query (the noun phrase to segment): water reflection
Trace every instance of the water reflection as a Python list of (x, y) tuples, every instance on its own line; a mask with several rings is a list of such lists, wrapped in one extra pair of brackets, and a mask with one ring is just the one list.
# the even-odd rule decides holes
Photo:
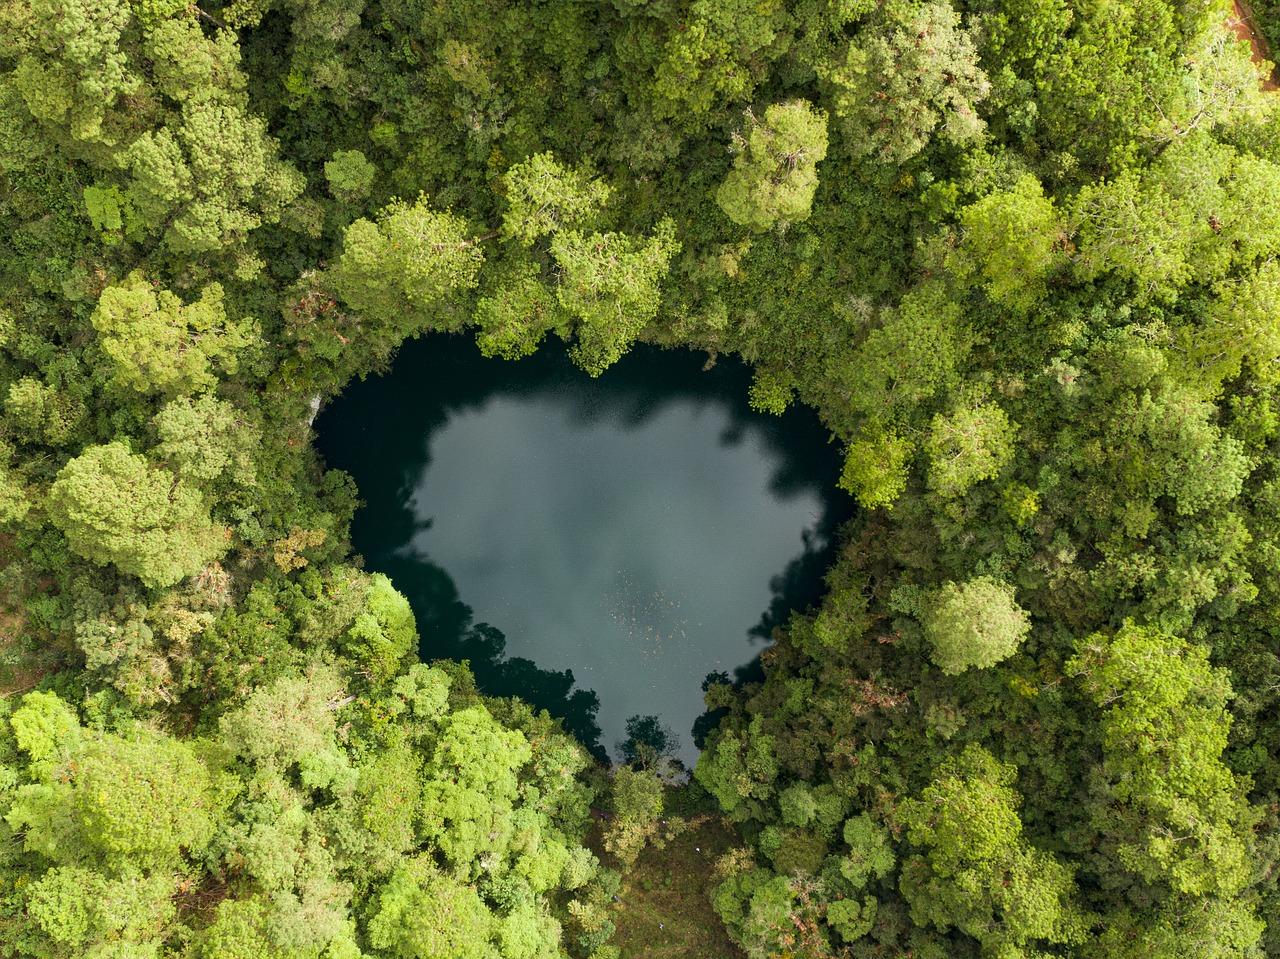
[(367, 504), (356, 517), (352, 535), (369, 568), (386, 572), (411, 601), (419, 621), (423, 657), (469, 660), (483, 691), (518, 696), (550, 711), (600, 756), (655, 749), (654, 741), (689, 764), (716, 715), (703, 713), (702, 689), (711, 675), (750, 679), (774, 627), (817, 598), (834, 530), (848, 514), (849, 502), (833, 490), (838, 463), (816, 418), (802, 410), (780, 418), (756, 415), (745, 403), (749, 372), (726, 360), (704, 373), (702, 357), (689, 353), (638, 349), (597, 380), (588, 379), (553, 348), (518, 363), (485, 360), (462, 338), (431, 337), (406, 346), (390, 374), (353, 385), (318, 420), (319, 445), (329, 464), (352, 473)]

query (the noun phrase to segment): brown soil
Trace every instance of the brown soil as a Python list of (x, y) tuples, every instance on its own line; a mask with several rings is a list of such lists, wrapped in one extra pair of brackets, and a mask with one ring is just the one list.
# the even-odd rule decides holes
[[(1249, 43), (1252, 51), (1252, 58), (1256, 63), (1273, 62), (1266, 40), (1257, 26), (1251, 10), (1243, 0), (1234, 0), (1234, 13), (1228, 23), (1238, 38)], [(1274, 91), (1280, 88), (1277, 82), (1277, 71), (1273, 64), (1268, 76), (1262, 82), (1262, 89), (1269, 91)]]

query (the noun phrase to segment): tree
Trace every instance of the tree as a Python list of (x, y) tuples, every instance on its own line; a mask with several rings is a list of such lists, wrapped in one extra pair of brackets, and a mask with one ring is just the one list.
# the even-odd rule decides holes
[(911, 421), (920, 406), (955, 383), (962, 363), (969, 349), (969, 337), (960, 307), (936, 284), (925, 284), (905, 294), (897, 307), (882, 311), (880, 323), (844, 361), (848, 366), (840, 374), (850, 393), (850, 401), (857, 411), (876, 423), (890, 426)]
[(1013, 588), (989, 576), (981, 576), (960, 584), (948, 582), (922, 603), (921, 622), (925, 637), (930, 645), (933, 662), (947, 675), (954, 675), (971, 668), (987, 668), (1011, 656), (1018, 648), (1030, 630), (1030, 617), (1015, 601)]
[(492, 291), (477, 301), (474, 318), (478, 328), (476, 342), (482, 353), (487, 356), (499, 356), (505, 359), (519, 359), (535, 352), (547, 333), (559, 329), (568, 338), (572, 317), (561, 305), (555, 294), (541, 278), (539, 268), (533, 263), (524, 263), (501, 280)]
[(1194, 896), (1237, 894), (1250, 879), (1246, 835), (1250, 819), (1239, 785), (1222, 760), (1231, 720), (1225, 706), (1232, 692), (1225, 670), (1210, 667), (1206, 650), (1156, 628), (1128, 623), (1112, 635), (1095, 634), (1080, 642), (1068, 668), (1102, 712), (1102, 760), (1095, 773), (1105, 793), (1093, 814), (1117, 864), (1153, 883), (1166, 883), (1179, 893)]
[(364, 610), (357, 615), (348, 632), (344, 647), (353, 658), (369, 670), (376, 682), (387, 681), (400, 673), (403, 665), (416, 648), (418, 637), (414, 615), (407, 599), (395, 589), (390, 580), (382, 574), (374, 574), (370, 580)]
[(715, 797), (723, 811), (731, 817), (746, 817), (757, 802), (772, 797), (778, 769), (774, 738), (763, 731), (759, 717), (755, 717), (749, 731), (741, 735), (727, 730), (718, 735), (703, 751), (694, 770), (694, 778)]
[(673, 760), (680, 747), (680, 738), (655, 715), (636, 715), (628, 718), (625, 725), (626, 739), (617, 744), (623, 763), (633, 767), (659, 771), (666, 762)]
[(1177, 331), (1179, 370), (1188, 384), (1200, 383), (1200, 391), (1208, 398), (1217, 398), (1225, 382), (1238, 376), (1247, 365), (1250, 374), (1263, 382), (1271, 382), (1276, 375), (1275, 366), (1280, 356), (1280, 334), (1272, 320), (1280, 309), (1280, 263), (1269, 259), (1255, 271), (1236, 279), (1222, 281), (1214, 286), (1214, 297), (1202, 314)]
[(556, 294), (560, 304), (577, 322), (573, 358), (589, 375), (597, 376), (621, 357), (658, 311), (660, 283), (672, 258), (680, 251), (672, 222), (662, 221), (652, 237), (638, 238), (618, 233), (584, 233), (574, 230), (560, 231), (553, 236), (550, 249), (563, 275)]
[(887, 830), (876, 824), (866, 813), (849, 818), (844, 824), (842, 836), (850, 851), (840, 861), (840, 875), (857, 890), (865, 889), (871, 880), (885, 877), (893, 870), (896, 860)]
[(75, 711), (54, 692), (34, 691), (23, 697), (21, 706), (8, 717), (16, 747), (26, 755), (29, 766), (40, 778), (48, 778), (81, 747), (81, 727)]
[(808, 217), (818, 182), (817, 165), (827, 154), (826, 116), (806, 101), (795, 100), (768, 106), (762, 123), (751, 112), (747, 113), (748, 127), (746, 133), (737, 135), (733, 168), (717, 191), (716, 202), (732, 221), (757, 231), (801, 221)]
[(1071, 944), (1084, 940), (1084, 918), (1073, 901), (1076, 895), (1072, 872), (1050, 855), (1031, 846), (1023, 836), (1018, 809), (1020, 798), (1012, 787), (1016, 769), (999, 762), (979, 746), (970, 746), (959, 756), (943, 763), (918, 799), (905, 800), (898, 809), (910, 843), (922, 851), (905, 861), (899, 885), (917, 924), (931, 923), (941, 930), (956, 928), (978, 940), (985, 956), (1016, 955), (1039, 943)]
[(349, 783), (354, 777), (350, 774), (349, 761), (337, 743), (337, 711), (345, 698), (342, 678), (333, 669), (315, 665), (305, 675), (283, 676), (271, 684), (256, 689), (243, 704), (221, 716), (219, 727), (222, 740), (231, 751), (257, 768), (278, 776), (296, 775), (304, 787), (314, 789)]
[(213, 921), (204, 929), (198, 940), (198, 956), (202, 959), (240, 959), (247, 956), (259, 956), (265, 959), (286, 959), (286, 955), (273, 940), (270, 927), (271, 911), (260, 899), (228, 899), (218, 904)]
[(166, 587), (194, 574), (223, 554), (229, 546), (225, 530), (212, 522), (201, 496), (171, 473), (152, 464), (120, 442), (91, 447), (62, 467), (50, 489), (47, 506), (51, 522), (64, 533), (72, 551), (100, 565), (111, 564), (151, 587)]
[(0, 464), (0, 526), (21, 521), (31, 509), (32, 503), (20, 480), (9, 467)]
[(366, 198), (371, 191), (377, 170), (361, 150), (344, 150), (335, 152), (330, 160), (324, 164), (324, 172), (330, 191), (338, 200), (348, 203), (355, 203)]
[(928, 481), (930, 488), (945, 498), (954, 498), (962, 495), (978, 482), (995, 478), (1013, 456), (1012, 427), (1001, 406), (988, 402), (956, 410), (948, 414), (937, 414), (933, 419), (923, 447), (929, 458)]
[[(286, 206), (302, 192), (304, 182), (299, 172), (276, 158), (276, 147), (262, 118), (249, 115), (239, 96), (225, 99), (188, 97), (170, 125), (144, 134), (131, 144), (125, 156), (130, 177), (127, 194), (142, 222), (168, 224), (164, 231), (165, 244), (176, 253), (189, 255), (215, 252), (241, 245), (254, 227), (279, 220)], [(203, 35), (193, 19), (182, 38), (196, 44)], [(178, 59), (189, 55), (187, 49), (174, 52)], [(209, 64), (211, 74), (216, 75), (221, 65)], [(196, 74), (195, 85), (208, 81)]]
[(369, 938), (374, 947), (400, 959), (485, 959), (492, 955), (491, 937), (495, 931), (493, 918), (474, 889), (438, 872), (427, 862), (418, 860), (398, 869), (377, 895), (375, 914), (369, 924)]
[[(59, 762), (47, 750), (48, 738), (33, 738), (28, 731), (18, 740), (32, 761), (31, 782), (18, 786), (5, 818), (13, 829), (23, 832), (25, 847), (54, 863), (119, 870), (177, 870), (183, 854), (198, 855), (211, 839), (220, 812), (212, 775), (189, 746), (161, 734), (143, 732), (130, 737), (69, 728), (63, 722), (53, 738), (59, 745)], [(32, 729), (34, 715), (50, 716), (48, 694), (27, 698), (11, 719), (17, 729)]]
[(119, 878), (109, 878), (102, 873), (74, 866), (52, 868), (26, 890), (26, 921), (36, 928), (41, 943), (37, 954), (48, 959), (70, 959), (87, 956), (121, 956), (125, 959), (156, 955), (176, 911), (172, 899), (175, 883), (172, 876), (160, 872), (149, 875), (128, 874)]
[(507, 208), (503, 216), (503, 233), (527, 246), (544, 237), (565, 229), (581, 229), (590, 227), (611, 195), (609, 186), (585, 170), (567, 168), (561, 165), (551, 153), (539, 153), (511, 167), (502, 177)]
[(614, 771), (612, 790), (613, 817), (604, 829), (603, 846), (625, 866), (632, 865), (657, 832), (659, 818), (662, 814), (664, 805), (664, 785), (655, 771), (645, 769), (635, 770), (627, 766), (619, 766)]
[(977, 49), (951, 4), (896, 2), (883, 5), (873, 24), (850, 43), (843, 58), (820, 66), (820, 74), (832, 91), (833, 112), (842, 125), (850, 149), (859, 154), (873, 154), (884, 163), (901, 164), (922, 151), (934, 136), (959, 146), (981, 136), (985, 126), (976, 109), (991, 87), (979, 64)]
[(1158, 400), (1147, 405), (1139, 416), (1134, 417), (1151, 447), (1151, 459), (1156, 467), (1152, 477), (1157, 493), (1169, 496), (1178, 515), (1191, 515), (1228, 503), (1237, 497), (1254, 465), (1238, 439), (1225, 433), (1213, 423), (1214, 407), (1199, 401), (1180, 389), (1168, 389)]
[(480, 705), (453, 712), (441, 725), (439, 737), (424, 770), (424, 781), (420, 809), (420, 835), (434, 842), (458, 877), (470, 879), (478, 874), (482, 857), (503, 855), (514, 826), (512, 815), (519, 788), (518, 771), (532, 756), (528, 741), (519, 731), (505, 729)]
[(243, 486), (252, 486), (256, 480), (255, 456), (260, 450), (261, 432), (251, 415), (224, 400), (205, 394), (194, 398), (179, 397), (166, 403), (151, 421), (160, 441), (151, 451), (151, 456), (184, 480), (206, 483), (226, 477)]
[(225, 310), (222, 287), (215, 283), (205, 287), (198, 300), (185, 306), (177, 296), (165, 290), (157, 290), (137, 271), (120, 284), (105, 289), (92, 316), (93, 325), (100, 335), (102, 348), (116, 367), (115, 382), (141, 393), (185, 394), (208, 389), (217, 384), (216, 373), (232, 374), (238, 369), (238, 354), (256, 343), (258, 335), (252, 320), (228, 321)]
[(723, 922), (744, 949), (749, 959), (765, 959), (778, 954), (780, 945), (789, 941), (789, 935), (795, 928), (796, 896), (787, 878), (756, 867), (731, 876), (713, 890), (712, 903)]
[(445, 326), (444, 315), (436, 316), (431, 309), (451, 294), (474, 287), (484, 256), (465, 219), (451, 213), (432, 210), (423, 196), (412, 204), (397, 201), (382, 210), (376, 222), (361, 218), (348, 226), (344, 232), (341, 256), (328, 275), (333, 287), (350, 308), (367, 316), (371, 325), (363, 332), (372, 342), (357, 345), (381, 359), (405, 337), (416, 334), (434, 321)]
[(1176, 289), (1190, 278), (1189, 237), (1191, 230), (1191, 211), (1157, 185), (1145, 186), (1136, 172), (1128, 171), (1110, 181), (1084, 187), (1076, 197), (1073, 210), (1079, 250), (1074, 262), (1077, 275), (1088, 281), (1108, 272), (1113, 272), (1131, 281), (1140, 300), (1171, 297)]
[(1051, 199), (1045, 196), (1039, 180), (1030, 174), (1020, 177), (1010, 189), (992, 193), (960, 210), (959, 219), (963, 232), (960, 256), (956, 259), (962, 271), (976, 270), (988, 295), (995, 302), (1020, 311), (1027, 311), (1046, 296), (1045, 280), (1065, 263), (1066, 223)]
[(15, 64), (4, 85), (15, 92), (21, 127), (38, 137), (45, 152), (52, 148), (87, 166), (84, 182), (98, 181), (84, 195), (88, 215), (110, 244), (162, 235), (169, 251), (179, 254), (242, 253), (249, 233), (264, 222), (274, 222), (305, 186), (300, 174), (281, 160), (263, 121), (250, 113), (235, 35), (226, 29), (205, 34), (194, 10), (181, 4), (161, 2), (136, 6), (107, 0), (11, 5), (6, 18), (6, 62)]
[(856, 438), (848, 445), (839, 485), (857, 497), (864, 508), (891, 507), (906, 488), (908, 468), (913, 447), (910, 441), (889, 433)]

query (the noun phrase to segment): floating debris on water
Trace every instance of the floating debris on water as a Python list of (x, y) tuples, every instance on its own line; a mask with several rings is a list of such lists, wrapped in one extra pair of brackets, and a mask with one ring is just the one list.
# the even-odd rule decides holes
[(651, 582), (642, 585), (629, 573), (620, 569), (616, 571), (615, 585), (601, 598), (607, 615), (632, 644), (648, 657), (665, 655), (668, 646), (688, 641), (690, 628), (689, 619), (679, 615), (683, 599), (660, 589), (651, 589)]

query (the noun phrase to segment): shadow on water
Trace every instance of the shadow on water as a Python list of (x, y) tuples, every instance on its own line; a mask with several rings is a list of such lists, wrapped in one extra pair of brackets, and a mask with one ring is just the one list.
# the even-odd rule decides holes
[[(517, 696), (553, 714), (600, 759), (607, 758), (598, 717), (601, 701), (595, 691), (577, 687), (572, 669), (544, 669), (528, 658), (507, 655), (507, 639), (499, 629), (477, 619), (448, 571), (408, 545), (433, 522), (419, 518), (412, 504), (414, 487), (430, 463), (432, 437), (460, 412), (482, 410), (497, 397), (534, 400), (567, 410), (572, 422), (627, 432), (641, 427), (675, 403), (712, 407), (728, 415), (715, 441), (723, 447), (739, 446), (749, 435), (763, 443), (770, 466), (769, 492), (780, 500), (807, 494), (822, 504), (798, 554), (771, 580), (768, 606), (743, 638), (742, 663), (732, 672), (711, 673), (706, 680), (746, 684), (762, 677), (759, 653), (793, 610), (809, 607), (822, 596), (822, 575), (831, 560), (837, 528), (853, 514), (850, 500), (834, 488), (839, 469), (838, 454), (812, 410), (795, 408), (780, 418), (758, 414), (746, 402), (751, 373), (743, 364), (723, 358), (707, 371), (701, 354), (639, 346), (597, 380), (574, 368), (561, 348), (553, 346), (517, 363), (482, 358), (469, 338), (435, 335), (404, 345), (389, 373), (352, 384), (316, 420), (317, 444), (328, 465), (352, 474), (364, 502), (352, 527), (353, 544), (370, 568), (386, 573), (411, 602), (417, 618), (423, 659), (468, 660), (481, 689), (490, 695)], [(719, 718), (720, 710), (699, 715), (691, 733), (698, 749)], [(636, 716), (642, 739), (653, 736), (661, 724), (658, 716)]]

